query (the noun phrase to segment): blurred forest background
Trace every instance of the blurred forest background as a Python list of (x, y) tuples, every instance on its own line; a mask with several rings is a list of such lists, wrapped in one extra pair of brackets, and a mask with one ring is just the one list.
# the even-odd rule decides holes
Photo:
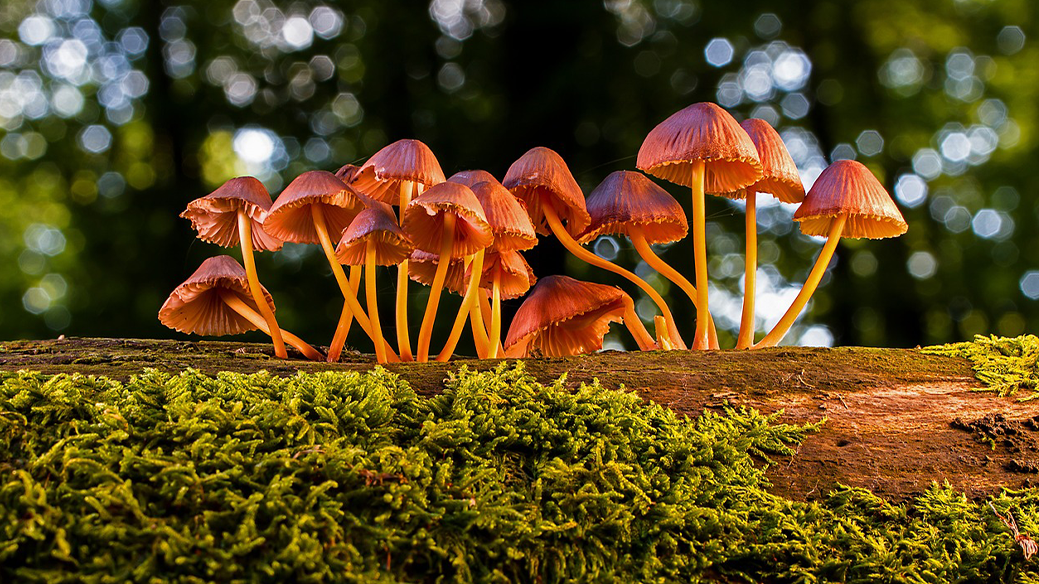
[[(1034, 197), (1039, 106), (1039, 6), (1032, 0), (808, 0), (803, 2), (674, 0), (551, 1), (547, 0), (353, 0), (175, 2), (164, 0), (4, 0), (0, 5), (0, 339), (77, 336), (184, 337), (160, 325), (155, 315), (168, 294), (208, 256), (232, 252), (195, 240), (189, 222), (177, 217), (187, 203), (237, 174), (257, 175), (275, 195), (301, 171), (359, 162), (393, 140), (416, 137), (432, 147), (447, 174), (482, 167), (501, 179), (511, 162), (533, 146), (545, 145), (561, 153), (587, 194), (612, 170), (632, 169), (644, 134), (673, 112), (696, 101), (715, 101), (738, 117), (764, 117), (780, 131), (807, 185), (833, 160), (853, 157), (870, 167), (894, 196), (911, 227), (899, 240), (846, 240), (808, 311), (786, 343), (908, 346), (965, 339), (976, 333), (1018, 334), (1039, 329), (1039, 205)], [(318, 247), (288, 244), (282, 252), (258, 256), (260, 278), (276, 298), (281, 325), (316, 344), (328, 344), (342, 300)], [(759, 199), (759, 330), (779, 320), (807, 273), (822, 242), (801, 235), (791, 219), (794, 208)], [(738, 203), (708, 196), (711, 308), (730, 345), (740, 318), (744, 215)], [(544, 240), (528, 256), (539, 277), (555, 273), (620, 285), (611, 275), (572, 261), (556, 241)], [(626, 239), (602, 238), (593, 250), (651, 277)], [(662, 278), (650, 278), (667, 296), (691, 337), (693, 306)], [(692, 277), (689, 240), (667, 247), (664, 258)], [(688, 191), (661, 182), (688, 210)], [(648, 319), (654, 308), (625, 283)], [(607, 346), (634, 345), (619, 329)], [(392, 277), (384, 277), (387, 307), (392, 307)], [(412, 301), (416, 324), (424, 302)], [(357, 330), (350, 339), (368, 351)], [(520, 304), (507, 303), (506, 318)]]

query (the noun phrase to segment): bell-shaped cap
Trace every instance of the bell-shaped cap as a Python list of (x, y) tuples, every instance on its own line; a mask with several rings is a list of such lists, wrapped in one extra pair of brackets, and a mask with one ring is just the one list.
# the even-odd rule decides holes
[[(257, 330), (256, 326), (233, 310), (220, 298), (220, 288), (236, 295), (253, 310), (259, 311), (250, 293), (245, 269), (231, 256), (222, 255), (207, 259), (188, 279), (173, 291), (160, 310), (158, 316), (161, 323), (180, 332), (211, 336), (231, 335)], [(273, 299), (264, 287), (264, 297), (271, 311), (275, 310)]]
[(483, 182), (491, 182), (501, 184), (492, 174), (484, 170), (474, 169), (476, 170), (468, 170), (460, 171), (448, 178), (448, 182), (453, 182), (465, 185), (471, 188), (477, 184)]
[[(486, 253), (479, 287), (489, 290), (493, 289), (493, 283), (496, 272), (498, 274), (501, 297), (505, 299), (512, 299), (522, 297), (536, 283), (537, 279), (531, 267), (519, 251), (494, 251)], [(470, 279), (472, 272), (472, 266), (466, 269), (465, 278), (466, 283)]]
[(367, 208), (360, 212), (344, 233), (336, 249), (336, 257), (341, 264), (352, 265), (362, 265), (366, 263), (368, 242), (374, 244), (376, 265), (397, 265), (408, 258), (413, 249), (412, 243), (397, 223), (396, 218), (383, 207)]
[(444, 182), (445, 176), (433, 152), (423, 142), (412, 139), (403, 139), (386, 146), (370, 157), (353, 178), (351, 186), (363, 193), (379, 201), (393, 205), (399, 205), (401, 184), (405, 182), (418, 183), (428, 187)]
[[(408, 270), (410, 279), (430, 287), (434, 279), (436, 270), (440, 260), (437, 254), (416, 250), (410, 255)], [(460, 257), (453, 257), (450, 261), (445, 278), (444, 289), (459, 295), (463, 295), (468, 283), (464, 258)]]
[(532, 222), (523, 204), (497, 181), (486, 181), (475, 184), (472, 189), (484, 211), (489, 225), (494, 237), (493, 247), (498, 250), (524, 250), (533, 248), (537, 243), (537, 237)]
[(351, 164), (345, 164), (335, 172), (335, 176), (345, 183), (349, 185), (360, 171), (361, 167)]
[(493, 235), (482, 207), (472, 190), (458, 183), (441, 182), (411, 201), (403, 213), (403, 228), (417, 249), (439, 254), (444, 234), (444, 215), (450, 213), (456, 217), (454, 233), (454, 245), (452, 255), (459, 256), (469, 255), (487, 247), (493, 242)]
[(190, 202), (180, 216), (190, 220), (200, 239), (224, 247), (233, 247), (240, 244), (238, 217), (238, 209), (243, 210), (252, 224), (250, 229), (253, 248), (257, 251), (276, 251), (282, 248), (282, 241), (268, 234), (263, 228), (264, 217), (273, 204), (269, 193), (260, 181), (253, 177), (239, 177), (230, 179), (213, 192)]
[(544, 205), (552, 205), (571, 236), (577, 237), (585, 230), (590, 222), (582, 191), (561, 156), (552, 150), (544, 147), (535, 147), (527, 152), (512, 164), (508, 170), (502, 184), (524, 203), (538, 234), (546, 235), (551, 233), (543, 209)]
[(632, 171), (618, 171), (611, 173), (587, 198), (587, 208), (592, 221), (588, 230), (581, 238), (581, 242), (589, 242), (601, 235), (612, 234), (622, 234), (630, 237), (638, 230), (650, 244), (672, 242), (684, 238), (688, 230), (685, 214), (680, 204), (666, 191), (641, 173)]
[(762, 167), (762, 177), (752, 185), (725, 195), (730, 198), (744, 198), (746, 194), (767, 193), (785, 203), (799, 203), (805, 199), (805, 191), (799, 175), (797, 167), (778, 132), (765, 120), (750, 118), (739, 124), (749, 135), (757, 150)]
[(865, 238), (876, 239), (900, 236), (907, 231), (908, 225), (888, 193), (868, 168), (855, 160), (840, 160), (827, 167), (817, 179), (793, 217), (799, 222), (802, 233), (815, 236), (827, 236), (833, 219), (843, 214), (848, 216), (840, 236), (846, 238)]
[(750, 138), (729, 113), (714, 103), (705, 102), (693, 104), (672, 115), (655, 127), (646, 137), (638, 153), (636, 165), (638, 169), (682, 186), (691, 187), (691, 162), (699, 160), (704, 161), (704, 189), (706, 193), (715, 194), (730, 193), (752, 184), (761, 177), (762, 171), (757, 152)]
[(563, 356), (590, 353), (601, 348), (610, 323), (622, 322), (625, 311), (633, 305), (632, 299), (619, 288), (580, 281), (559, 275), (541, 279), (516, 313), (509, 330), (504, 347), (508, 357), (536, 356)]
[(364, 207), (362, 199), (348, 186), (328, 171), (315, 170), (302, 173), (284, 189), (267, 214), (264, 225), (267, 232), (283, 240), (296, 243), (315, 244), (320, 243), (313, 220), (311, 205), (320, 205), (331, 240), (338, 241), (343, 231), (349, 226), (353, 219)]

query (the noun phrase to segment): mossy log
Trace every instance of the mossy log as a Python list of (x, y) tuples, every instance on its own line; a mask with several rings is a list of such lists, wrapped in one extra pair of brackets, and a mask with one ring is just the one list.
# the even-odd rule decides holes
[[(636, 353), (606, 352), (580, 357), (527, 360), (526, 369), (544, 383), (565, 374), (569, 385), (597, 378), (607, 387), (625, 387), (652, 401), (691, 416), (726, 403), (750, 406), (767, 413), (784, 410), (783, 422), (802, 423), (828, 419), (820, 433), (809, 436), (792, 458), (778, 460), (768, 471), (777, 493), (800, 499), (815, 499), (840, 484), (867, 488), (890, 499), (903, 500), (924, 490), (934, 481), (945, 482), (977, 498), (1005, 488), (1032, 486), (1035, 473), (1039, 473), (1039, 402), (1024, 403), (976, 391), (982, 388), (966, 359), (922, 354), (918, 349), (847, 348), (780, 348), (757, 351), (665, 352)], [(248, 373), (264, 370), (280, 375), (291, 375), (298, 371), (365, 370), (375, 366), (373, 356), (347, 353), (338, 364), (274, 359), (270, 345), (227, 342), (72, 338), (46, 341), (0, 341), (0, 370), (102, 375), (123, 381), (149, 367), (174, 373), (190, 367), (208, 373), (228, 371)], [(480, 370), (493, 367), (500, 361), (460, 359), (450, 363), (392, 364), (385, 367), (401, 375), (420, 394), (432, 395), (440, 391), (447, 373), (463, 365)]]

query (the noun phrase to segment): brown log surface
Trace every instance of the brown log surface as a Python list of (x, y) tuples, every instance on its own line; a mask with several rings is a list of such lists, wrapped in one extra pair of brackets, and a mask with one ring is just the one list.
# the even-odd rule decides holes
[[(526, 360), (527, 370), (544, 383), (566, 374), (569, 385), (598, 378), (606, 388), (624, 387), (679, 413), (693, 416), (726, 403), (751, 406), (765, 412), (784, 411), (781, 421), (798, 424), (828, 418), (820, 433), (809, 436), (793, 457), (778, 457), (768, 472), (777, 493), (808, 500), (823, 495), (837, 483), (867, 488), (898, 501), (923, 491), (933, 481), (946, 481), (975, 498), (1003, 489), (1031, 486), (1039, 469), (1039, 403), (1025, 403), (976, 391), (981, 387), (965, 359), (926, 355), (915, 349), (847, 348), (780, 348), (755, 351), (660, 352), (642, 353), (606, 352), (579, 357)], [(270, 345), (248, 343), (72, 338), (53, 341), (0, 341), (0, 370), (103, 375), (123, 381), (149, 367), (171, 372), (192, 368), (209, 373), (232, 371), (246, 373), (266, 370), (279, 375), (292, 375), (297, 371), (366, 370), (375, 366), (372, 356), (351, 353), (335, 364), (274, 360)], [(385, 368), (398, 373), (420, 394), (433, 395), (442, 389), (444, 378), (462, 364), (481, 370), (496, 366), (499, 361), (462, 359), (450, 363), (390, 364)], [(985, 418), (981, 425), (995, 436), (995, 443), (982, 441), (964, 426)]]

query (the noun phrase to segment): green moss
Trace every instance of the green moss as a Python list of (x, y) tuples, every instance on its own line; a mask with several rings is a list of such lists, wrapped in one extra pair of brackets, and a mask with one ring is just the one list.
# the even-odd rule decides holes
[(974, 341), (924, 348), (923, 352), (929, 354), (963, 357), (971, 361), (976, 377), (987, 386), (982, 390), (995, 392), (1001, 396), (1012, 396), (1022, 391), (1026, 394), (1018, 401), (1028, 401), (1039, 398), (1039, 338), (1033, 335), (1025, 335), (1013, 338), (992, 336), (976, 335)]
[[(911, 505), (896, 507), (861, 489), (842, 488), (817, 504), (794, 502), (770, 494), (763, 470), (769, 457), (784, 456), (818, 426), (790, 426), (748, 408), (707, 411), (695, 421), (626, 393), (587, 384), (576, 390), (537, 383), (522, 366), (488, 372), (458, 371), (437, 398), (421, 399), (400, 378), (379, 368), (369, 373), (312, 373), (293, 376), (148, 372), (125, 383), (77, 375), (0, 374), (0, 582), (396, 582), (400, 581), (507, 582), (883, 581), (888, 582), (1039, 581), (998, 519), (985, 507), (946, 487), (934, 486)], [(1012, 508), (1023, 534), (1039, 530), (1039, 490), (1004, 493), (993, 501), (1000, 513)]]

